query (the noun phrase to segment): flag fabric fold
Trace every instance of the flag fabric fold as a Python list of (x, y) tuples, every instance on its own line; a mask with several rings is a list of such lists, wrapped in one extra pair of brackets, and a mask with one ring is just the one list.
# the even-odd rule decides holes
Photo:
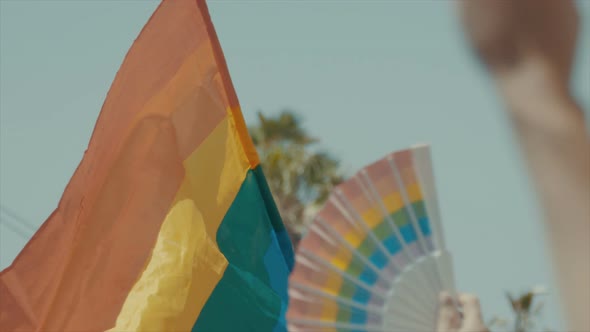
[(218, 41), (204, 0), (166, 0), (161, 3), (129, 51), (109, 91), (83, 159), (66, 188), (58, 206), (11, 265), (0, 274), (0, 331), (285, 331), (284, 315), (287, 305), (287, 277), (293, 265), (292, 248), (260, 167), (256, 151), (248, 134)]

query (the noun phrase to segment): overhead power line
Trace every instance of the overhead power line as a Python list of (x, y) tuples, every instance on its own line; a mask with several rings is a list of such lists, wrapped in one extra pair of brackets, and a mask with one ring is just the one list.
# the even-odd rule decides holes
[(0, 211), (4, 213), (6, 215), (17, 221), (28, 229), (34, 232), (38, 229), (38, 226), (36, 226), (23, 217), (22, 217), (17, 213), (10, 209), (2, 205), (0, 205)]
[(33, 234), (29, 234), (18, 227), (14, 225), (13, 221), (12, 221), (9, 219), (0, 219), (2, 225), (6, 226), (10, 229), (15, 233), (20, 236), (24, 239), (29, 239), (32, 235)]
[(0, 210), (4, 218), (0, 219), (4, 225), (11, 229), (12, 231), (26, 239), (28, 239), (37, 231), (37, 227), (33, 224), (12, 210), (4, 206), (0, 205)]

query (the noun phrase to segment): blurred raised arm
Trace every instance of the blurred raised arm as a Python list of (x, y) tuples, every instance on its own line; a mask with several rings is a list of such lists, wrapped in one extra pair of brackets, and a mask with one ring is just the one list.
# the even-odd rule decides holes
[(546, 233), (552, 250), (553, 265), (560, 288), (569, 331), (590, 331), (590, 141), (585, 124), (583, 112), (572, 96), (569, 86), (578, 30), (578, 17), (573, 0), (463, 0), (458, 2), (466, 35), (479, 59), (487, 68), (504, 102), (522, 149), (544, 212)]

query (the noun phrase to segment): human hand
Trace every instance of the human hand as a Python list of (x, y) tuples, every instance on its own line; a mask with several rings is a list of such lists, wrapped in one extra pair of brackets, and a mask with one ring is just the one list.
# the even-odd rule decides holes
[(462, 308), (463, 314), (463, 318), (457, 309), (455, 300), (448, 294), (444, 293), (440, 295), (439, 308), (439, 315), (437, 325), (437, 332), (489, 332), (482, 319), (481, 310), (478, 298), (469, 294), (461, 294), (458, 299), (459, 306)]
[(578, 18), (574, 0), (478, 0), (470, 1), (458, 1), (462, 21), (467, 37), (478, 56), (496, 78), (512, 77), (527, 72), (534, 71), (538, 73), (540, 69), (564, 86), (568, 84), (575, 51), (576, 40), (578, 29)]
[(458, 4), (466, 36), (475, 52), (488, 69), (502, 98), (525, 157), (544, 213), (545, 228), (557, 279), (561, 292), (569, 331), (590, 331), (590, 288), (578, 286), (590, 279), (590, 264), (585, 253), (590, 251), (589, 233), (590, 197), (590, 140), (583, 111), (571, 93), (569, 86), (578, 30), (578, 18), (574, 0), (459, 0)]

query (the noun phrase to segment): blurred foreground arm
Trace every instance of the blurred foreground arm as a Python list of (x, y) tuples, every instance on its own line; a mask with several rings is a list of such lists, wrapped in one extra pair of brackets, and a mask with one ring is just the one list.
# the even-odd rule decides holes
[(552, 251), (553, 263), (561, 290), (569, 331), (590, 331), (590, 231), (590, 141), (585, 125), (583, 112), (572, 97), (569, 86), (578, 28), (578, 18), (573, 0), (477, 0), (459, 2), (466, 33), (478, 56), (488, 69), (505, 103), (522, 148), (545, 214), (545, 227)]
[(440, 297), (439, 308), (439, 315), (437, 325), (437, 332), (489, 332), (482, 319), (481, 309), (478, 298), (472, 295), (466, 294), (461, 294), (458, 299), (458, 303), (463, 312), (463, 319), (457, 310), (456, 301), (448, 294), (443, 293)]

